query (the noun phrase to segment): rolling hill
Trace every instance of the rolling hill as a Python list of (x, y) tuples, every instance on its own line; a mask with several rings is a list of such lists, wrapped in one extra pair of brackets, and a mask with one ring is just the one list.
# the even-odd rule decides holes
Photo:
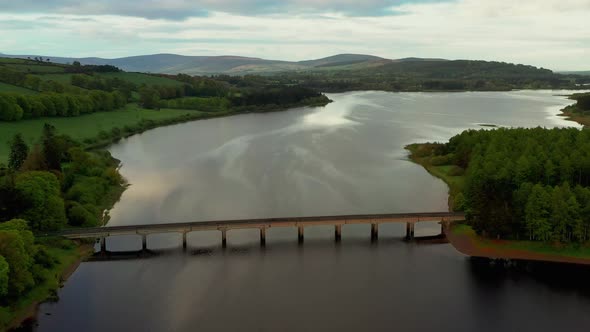
[[(342, 54), (319, 59), (294, 62), (235, 56), (187, 56), (172, 54), (155, 54), (108, 59), (94, 57), (82, 58), (73, 58), (41, 56), (45, 59), (49, 58), (51, 62), (65, 64), (77, 61), (84, 65), (112, 65), (131, 72), (144, 72), (168, 74), (184, 73), (193, 75), (206, 74), (227, 74), (238, 75), (267, 73), (291, 71), (326, 70), (338, 70), (359, 69), (376, 67), (393, 62), (412, 60), (417, 61), (422, 59), (414, 58), (392, 60), (370, 55), (354, 54)], [(0, 53), (1, 57), (18, 58), (33, 58), (38, 55), (7, 55)]]

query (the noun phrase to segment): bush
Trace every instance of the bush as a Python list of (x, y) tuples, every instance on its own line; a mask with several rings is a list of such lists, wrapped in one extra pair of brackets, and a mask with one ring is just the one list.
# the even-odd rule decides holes
[(97, 226), (99, 223), (97, 217), (88, 211), (81, 205), (75, 202), (71, 202), (71, 206), (68, 211), (68, 218), (70, 225), (75, 226), (79, 226), (90, 227)]
[(453, 165), (450, 170), (449, 169), (448, 175), (453, 176), (463, 176), (465, 173), (465, 169), (459, 166)]
[(455, 157), (451, 154), (447, 154), (449, 155), (438, 156), (432, 157), (430, 161), (430, 163), (434, 166), (438, 166), (449, 165), (453, 159)]

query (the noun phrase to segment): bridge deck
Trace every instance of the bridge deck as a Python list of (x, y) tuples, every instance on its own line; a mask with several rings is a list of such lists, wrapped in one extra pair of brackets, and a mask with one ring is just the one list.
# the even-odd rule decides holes
[(369, 224), (375, 224), (399, 222), (412, 223), (426, 221), (457, 221), (466, 219), (463, 213), (445, 212), (384, 214), (305, 217), (257, 219), (229, 220), (210, 221), (179, 223), (172, 223), (141, 225), (115, 226), (95, 228), (71, 229), (45, 235), (50, 236), (61, 236), (73, 239), (88, 238), (97, 238), (118, 235), (128, 235), (135, 234), (144, 235), (158, 233), (170, 233), (174, 232), (185, 233), (196, 231), (241, 229), (256, 228), (261, 229), (277, 227), (300, 227), (324, 225)]

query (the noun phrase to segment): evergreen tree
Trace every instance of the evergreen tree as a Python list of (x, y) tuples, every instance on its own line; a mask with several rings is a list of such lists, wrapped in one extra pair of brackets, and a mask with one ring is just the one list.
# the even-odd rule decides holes
[(16, 171), (20, 169), (27, 157), (29, 152), (29, 149), (23, 138), (20, 133), (15, 135), (10, 145), (10, 150), (9, 161), (8, 165), (10, 169)]
[(49, 170), (61, 170), (61, 161), (63, 153), (60, 148), (58, 139), (56, 137), (56, 128), (51, 125), (46, 123), (43, 128), (42, 141), (42, 149), (45, 162), (46, 165)]

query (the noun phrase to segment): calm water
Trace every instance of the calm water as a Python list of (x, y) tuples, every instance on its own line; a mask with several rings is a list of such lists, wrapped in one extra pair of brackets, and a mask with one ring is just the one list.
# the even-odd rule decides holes
[[(60, 291), (60, 302), (41, 305), (38, 331), (432, 331), (590, 331), (590, 292), (576, 278), (581, 272), (554, 268), (549, 277), (540, 278), (533, 273), (496, 271), (475, 264), (448, 245), (421, 245), (403, 243), (404, 225), (381, 225), (379, 243), (369, 243), (369, 225), (344, 226), (342, 243), (334, 244), (332, 227), (306, 228), (305, 244), (299, 247), (295, 229), (271, 229), (267, 234), (267, 248), (259, 248), (257, 231), (229, 231), (227, 250), (221, 248), (219, 232), (191, 233), (186, 254), (180, 248), (180, 235), (155, 235), (148, 238), (148, 247), (156, 252), (154, 257), (84, 262)], [(324, 108), (296, 109), (278, 113), (245, 115), (190, 123), (156, 129), (120, 142), (111, 148), (113, 155), (123, 161), (122, 172), (131, 185), (111, 213), (111, 225), (121, 225), (239, 218), (431, 211), (445, 211), (448, 191), (445, 184), (409, 161), (403, 146), (412, 142), (443, 141), (467, 128), (480, 128), (480, 123), (507, 126), (569, 126), (576, 125), (555, 116), (557, 110), (570, 103), (553, 91), (496, 93), (404, 93), (360, 92), (329, 95), (335, 102)], [(142, 246), (139, 236), (109, 238), (109, 251), (135, 251)], [(417, 235), (436, 234), (440, 227), (434, 223), (417, 225)], [(566, 286), (556, 286), (566, 275)]]

